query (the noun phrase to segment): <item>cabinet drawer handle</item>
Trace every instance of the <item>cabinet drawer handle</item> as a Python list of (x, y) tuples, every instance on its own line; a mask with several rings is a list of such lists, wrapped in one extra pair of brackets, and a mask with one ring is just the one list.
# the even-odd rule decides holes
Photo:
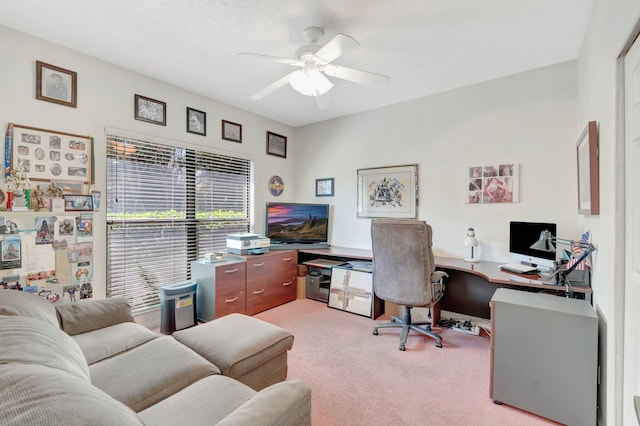
[(261, 290), (255, 291), (253, 291), (253, 294), (261, 294), (266, 290), (262, 289)]
[(254, 264), (253, 267), (260, 267), (264, 266), (265, 263), (263, 262), (264, 263)]
[(238, 297), (236, 297), (234, 298), (225, 300), (225, 303), (232, 303), (238, 300)]
[(225, 270), (225, 273), (228, 274), (234, 273), (238, 271), (238, 268), (233, 268), (235, 269)]
[(294, 281), (289, 281), (282, 284), (284, 286), (290, 286), (293, 282)]
[(286, 257), (288, 258), (283, 258), (283, 261), (287, 262), (292, 260), (294, 258), (290, 257)]

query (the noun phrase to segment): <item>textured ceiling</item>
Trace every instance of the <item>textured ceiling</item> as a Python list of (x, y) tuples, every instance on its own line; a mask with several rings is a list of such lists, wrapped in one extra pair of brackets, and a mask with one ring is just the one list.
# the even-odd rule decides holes
[[(295, 127), (425, 96), (578, 58), (594, 0), (225, 0), (17, 0), (0, 2), (0, 24), (22, 31), (168, 83)], [(335, 60), (335, 64), (391, 76), (391, 85), (386, 88), (376, 88), (335, 79), (331, 94), (334, 105), (330, 110), (319, 110), (313, 98), (300, 95), (287, 85), (262, 100), (251, 100), (250, 96), (295, 69), (286, 64), (265, 62), (237, 54), (247, 52), (292, 58), (296, 49), (305, 43), (302, 33), (307, 26), (321, 26), (326, 32), (318, 44), (324, 44), (338, 33), (350, 35), (361, 45)]]

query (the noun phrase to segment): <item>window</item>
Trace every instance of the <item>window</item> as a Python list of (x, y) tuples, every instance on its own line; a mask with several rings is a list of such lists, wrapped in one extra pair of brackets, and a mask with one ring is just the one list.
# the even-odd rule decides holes
[(200, 258), (206, 253), (225, 249), (227, 233), (245, 232), (250, 229), (250, 199), (253, 182), (253, 164), (249, 160), (135, 139), (107, 135), (107, 267), (106, 287), (107, 297), (127, 296), (135, 313), (159, 306), (159, 286), (168, 285), (190, 279), (190, 261)]

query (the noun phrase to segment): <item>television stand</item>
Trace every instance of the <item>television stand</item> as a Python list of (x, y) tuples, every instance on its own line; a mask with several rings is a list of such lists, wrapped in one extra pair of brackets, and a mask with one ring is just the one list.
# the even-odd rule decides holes
[(318, 249), (327, 249), (330, 247), (329, 243), (324, 242), (306, 243), (301, 243), (297, 242), (291, 243), (274, 243), (272, 242), (269, 248), (271, 250), (295, 250)]

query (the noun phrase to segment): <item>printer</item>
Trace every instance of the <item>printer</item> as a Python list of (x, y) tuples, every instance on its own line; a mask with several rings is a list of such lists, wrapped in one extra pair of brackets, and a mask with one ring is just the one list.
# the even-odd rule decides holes
[(245, 255), (248, 254), (261, 254), (269, 251), (270, 239), (260, 234), (250, 233), (243, 233), (227, 234), (227, 252), (233, 254)]

